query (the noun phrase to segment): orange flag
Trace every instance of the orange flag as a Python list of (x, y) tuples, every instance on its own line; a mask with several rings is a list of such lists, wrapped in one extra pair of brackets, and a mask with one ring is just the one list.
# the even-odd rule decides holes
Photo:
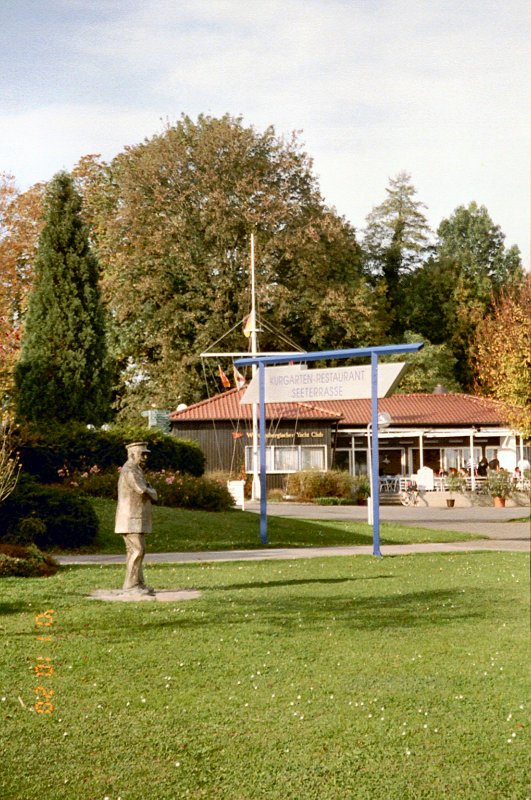
[(229, 389), (231, 386), (230, 380), (222, 369), (221, 366), (218, 366), (218, 375), (224, 388)]

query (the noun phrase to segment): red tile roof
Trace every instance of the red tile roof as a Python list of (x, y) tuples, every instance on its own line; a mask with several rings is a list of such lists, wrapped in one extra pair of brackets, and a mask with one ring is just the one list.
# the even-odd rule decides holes
[[(506, 425), (507, 421), (494, 401), (466, 394), (451, 393), (447, 394), (423, 394), (395, 395), (379, 400), (379, 411), (386, 411), (391, 415), (393, 427), (489, 425), (494, 426)], [(267, 419), (277, 419), (339, 420), (342, 427), (368, 425), (371, 417), (371, 400), (344, 400), (340, 401), (320, 401), (319, 405), (304, 403), (286, 403), (266, 404)], [(190, 406), (183, 411), (171, 413), (170, 419), (176, 423), (197, 421), (251, 419), (251, 405), (239, 405), (242, 392), (233, 389)]]
[[(180, 422), (198, 421), (252, 419), (252, 405), (240, 405), (240, 400), (244, 393), (243, 390), (232, 389), (195, 404), (191, 405), (182, 411), (175, 411), (170, 414), (170, 420)], [(324, 404), (318, 405), (306, 403), (275, 403), (266, 405), (266, 415), (268, 419), (331, 420), (337, 420), (342, 415)]]
[[(420, 425), (441, 426), (486, 425), (504, 425), (507, 421), (495, 402), (487, 399), (459, 393), (447, 394), (397, 394), (379, 400), (379, 411), (386, 411), (391, 415), (393, 427), (411, 427)], [(371, 400), (351, 400), (349, 401), (328, 401), (325, 405), (342, 414), (341, 425), (367, 425), (371, 417)]]

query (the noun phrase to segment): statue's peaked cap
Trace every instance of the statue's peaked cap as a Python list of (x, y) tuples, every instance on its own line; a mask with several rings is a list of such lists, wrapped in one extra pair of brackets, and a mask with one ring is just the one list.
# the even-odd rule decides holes
[(132, 442), (134, 443), (127, 444), (126, 447), (128, 451), (132, 449), (140, 448), (143, 452), (150, 452), (147, 445), (147, 442)]

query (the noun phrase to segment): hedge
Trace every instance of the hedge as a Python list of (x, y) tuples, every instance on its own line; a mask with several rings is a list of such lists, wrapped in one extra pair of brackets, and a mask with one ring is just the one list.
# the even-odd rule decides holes
[(233, 499), (226, 486), (222, 486), (215, 480), (161, 472), (156, 474), (148, 473), (148, 478), (156, 490), (159, 504), (165, 506), (190, 509), (199, 509), (209, 511), (226, 511), (234, 505)]
[(341, 498), (353, 498), (353, 478), (346, 472), (336, 470), (324, 472), (309, 470), (307, 471), (300, 471), (289, 475), (286, 484), (286, 493), (291, 496), (304, 501), (312, 501), (316, 498), (330, 497)]
[(114, 428), (110, 430), (92, 430), (83, 425), (71, 423), (67, 425), (48, 428), (44, 431), (28, 425), (20, 428), (15, 434), (15, 443), (24, 471), (32, 475), (43, 483), (54, 483), (64, 475), (78, 471), (82, 472), (96, 465), (100, 470), (121, 466), (127, 459), (126, 444), (133, 441), (147, 441), (150, 451), (147, 467), (154, 470), (168, 469), (200, 477), (204, 472), (205, 457), (197, 444), (166, 435), (159, 431), (142, 428)]
[(42, 549), (77, 549), (93, 544), (98, 532), (98, 518), (89, 500), (76, 492), (65, 488), (43, 486), (27, 475), (22, 475), (13, 493), (0, 504), (0, 541), (24, 545), (33, 544)]
[(315, 470), (305, 470), (288, 475), (286, 483), (286, 494), (302, 501), (309, 501), (324, 505), (358, 502), (363, 502), (370, 494), (369, 478), (365, 475), (354, 477), (345, 471), (333, 470), (322, 472)]
[(59, 568), (58, 564), (51, 556), (44, 554), (34, 545), (22, 546), (20, 545), (0, 543), (0, 577), (47, 577), (56, 573)]
[[(158, 505), (191, 509), (198, 509), (210, 511), (226, 511), (234, 505), (233, 500), (226, 486), (221, 485), (218, 481), (203, 477), (184, 475), (167, 470), (163, 470), (156, 472), (145, 470), (146, 477), (156, 490), (158, 495)], [(118, 469), (114, 469), (105, 471), (95, 470), (82, 473), (75, 473), (67, 479), (66, 485), (90, 496), (100, 497), (117, 500)]]

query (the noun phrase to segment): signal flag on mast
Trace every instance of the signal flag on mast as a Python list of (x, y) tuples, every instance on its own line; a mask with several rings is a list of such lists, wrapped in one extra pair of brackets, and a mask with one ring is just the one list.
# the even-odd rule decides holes
[(224, 388), (226, 389), (230, 389), (231, 388), (231, 384), (229, 379), (225, 373), (222, 369), (221, 366), (218, 366), (218, 375)]
[(249, 338), (253, 329), (253, 314), (251, 313), (244, 319), (243, 324), (243, 332), (247, 339)]
[(236, 388), (239, 390), (245, 387), (246, 385), (246, 381), (243, 375), (238, 371), (236, 367), (233, 367), (235, 384)]

